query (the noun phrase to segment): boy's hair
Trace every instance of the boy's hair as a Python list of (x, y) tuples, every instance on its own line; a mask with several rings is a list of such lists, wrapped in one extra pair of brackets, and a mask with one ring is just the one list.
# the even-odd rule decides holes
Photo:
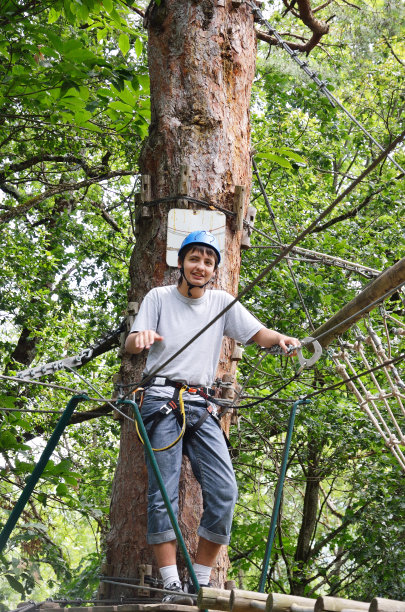
[[(214, 269), (216, 270), (218, 267), (218, 257), (216, 252), (212, 249), (208, 247), (197, 245), (190, 244), (187, 248), (183, 249), (183, 250), (179, 256), (180, 261), (183, 268), (184, 259), (187, 253), (191, 251), (193, 252), (195, 251), (202, 255), (207, 255), (213, 257), (215, 261), (215, 265)], [(181, 272), (178, 280), (178, 284), (180, 287), (182, 280), (183, 276)]]

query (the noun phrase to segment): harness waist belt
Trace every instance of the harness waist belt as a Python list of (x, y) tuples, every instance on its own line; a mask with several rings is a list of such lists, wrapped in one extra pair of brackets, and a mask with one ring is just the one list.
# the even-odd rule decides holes
[(215, 390), (209, 387), (200, 385), (189, 385), (180, 381), (172, 381), (164, 377), (154, 377), (144, 386), (147, 388), (151, 386), (168, 386), (178, 388), (185, 386), (187, 392), (195, 393), (195, 391), (200, 390), (206, 394), (212, 396), (215, 394)]

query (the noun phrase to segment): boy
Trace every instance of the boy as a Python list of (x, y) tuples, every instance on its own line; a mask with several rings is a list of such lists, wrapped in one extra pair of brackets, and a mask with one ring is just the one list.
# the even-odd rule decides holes
[[(199, 540), (196, 558), (193, 567), (200, 586), (208, 586), (211, 571), (221, 546), (229, 543), (233, 512), (237, 496), (236, 482), (226, 443), (210, 406), (204, 398), (192, 391), (196, 387), (208, 395), (215, 377), (223, 336), (228, 336), (244, 344), (255, 342), (264, 348), (278, 344), (286, 353), (289, 345), (295, 347), (300, 345), (298, 340), (266, 328), (238, 302), (234, 305), (194, 342), (159, 371), (159, 366), (170, 358), (233, 300), (233, 296), (222, 290), (206, 290), (220, 262), (220, 251), (216, 238), (208, 232), (202, 230), (190, 233), (183, 242), (178, 254), (178, 265), (181, 274), (177, 285), (154, 288), (145, 296), (126, 342), (126, 351), (136, 354), (145, 349), (149, 351), (144, 374), (158, 370), (158, 375), (147, 385), (141, 413), (154, 449), (166, 448), (179, 437), (182, 424), (178, 409), (170, 410), (170, 400), (179, 401), (179, 389), (172, 384), (178, 381), (193, 389), (180, 392), (185, 406), (186, 434), (173, 446), (155, 454), (169, 498), (176, 515), (178, 510), (178, 491), (182, 454), (189, 456), (193, 472), (202, 488), (204, 508), (198, 532)], [(167, 603), (193, 603), (182, 591), (176, 564), (176, 539), (156, 479), (147, 459), (149, 482), (148, 509), (148, 543), (153, 546), (165, 589), (173, 592), (162, 599)], [(191, 584), (189, 591), (194, 592)]]

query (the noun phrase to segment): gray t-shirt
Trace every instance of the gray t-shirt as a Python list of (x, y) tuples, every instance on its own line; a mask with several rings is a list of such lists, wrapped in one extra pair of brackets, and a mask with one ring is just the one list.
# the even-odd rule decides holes
[[(175, 285), (153, 288), (145, 297), (130, 332), (153, 330), (165, 338), (161, 341), (156, 341), (149, 350), (145, 370), (145, 375), (155, 371), (203, 328), (235, 298), (223, 290), (207, 290), (202, 297), (194, 299), (183, 296)], [(243, 344), (247, 343), (264, 325), (237, 301), (230, 309), (196, 340), (179, 355), (158, 372), (157, 376), (184, 382), (189, 385), (211, 386), (214, 380), (219, 358), (223, 335), (228, 336)], [(159, 395), (171, 396), (173, 392), (172, 388), (153, 387), (148, 392), (155, 392)]]

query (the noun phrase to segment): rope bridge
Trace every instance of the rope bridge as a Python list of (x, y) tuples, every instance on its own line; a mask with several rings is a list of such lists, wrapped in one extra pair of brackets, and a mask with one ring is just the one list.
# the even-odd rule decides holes
[[(405, 333), (405, 325), (387, 313), (384, 309), (380, 309), (382, 317), (382, 324), (376, 321), (364, 320), (353, 328), (351, 335), (356, 334), (352, 342), (339, 339), (339, 348), (333, 351), (332, 358), (337, 372), (346, 383), (347, 390), (354, 395), (361, 409), (368, 417), (390, 451), (396, 459), (405, 473), (405, 456), (402, 448), (405, 444), (405, 384), (394, 364), (382, 366), (378, 371), (370, 372), (368, 376), (351, 380), (356, 371), (357, 366), (371, 371), (374, 366), (384, 364), (391, 360), (392, 347), (399, 349)], [(384, 333), (385, 339), (381, 339), (376, 330), (377, 325)], [(396, 326), (389, 329), (388, 323), (394, 321)]]

